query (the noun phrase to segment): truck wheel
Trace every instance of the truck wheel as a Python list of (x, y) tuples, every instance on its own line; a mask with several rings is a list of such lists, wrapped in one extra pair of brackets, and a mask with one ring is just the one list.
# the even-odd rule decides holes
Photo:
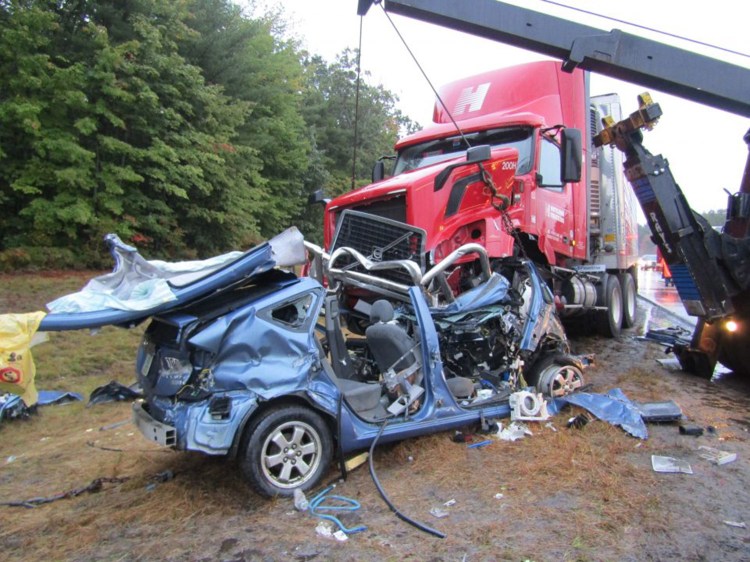
[(629, 271), (619, 275), (619, 281), (621, 286), (623, 307), (622, 328), (631, 328), (635, 325), (637, 305), (637, 291), (635, 282), (632, 273)]
[(606, 310), (596, 311), (595, 318), (596, 331), (601, 335), (612, 338), (620, 336), (623, 314), (623, 302), (622, 289), (619, 281), (616, 275), (605, 274), (601, 288), (601, 293), (597, 304), (601, 306), (606, 306)]
[(266, 411), (251, 423), (246, 432), (240, 463), (242, 474), (259, 493), (268, 497), (281, 496), (292, 496), (295, 489), (307, 490), (317, 485), (326, 471), (331, 460), (333, 447), (331, 433), (323, 418), (311, 409), (299, 406), (285, 406)]
[(558, 397), (565, 396), (579, 389), (584, 385), (583, 366), (579, 361), (569, 356), (561, 355), (556, 355), (543, 358), (534, 365), (527, 377), (528, 383), (532, 385), (546, 397)]

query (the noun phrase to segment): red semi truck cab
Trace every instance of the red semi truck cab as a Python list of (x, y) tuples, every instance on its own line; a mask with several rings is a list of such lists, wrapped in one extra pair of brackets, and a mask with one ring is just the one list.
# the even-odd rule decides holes
[[(453, 82), (441, 88), (433, 113), (433, 125), (396, 142), (397, 153), (391, 176), (333, 199), (326, 207), (324, 236), (329, 251), (346, 244), (377, 260), (386, 242), (376, 234), (390, 220), (414, 226), (421, 237), (410, 254), (394, 257), (414, 259), (427, 269), (443, 260), (451, 251), (469, 242), (480, 243), (497, 262), (524, 253), (542, 269), (558, 299), (562, 317), (594, 312), (602, 319), (604, 333), (618, 334), (621, 324), (632, 325), (635, 312), (635, 264), (637, 260), (636, 202), (621, 173), (621, 156), (611, 148), (594, 148), (591, 141), (605, 115), (620, 119), (619, 100), (613, 95), (589, 98), (587, 76), (583, 71), (563, 72), (558, 62), (544, 61), (492, 71)], [(492, 156), (480, 165), (466, 163), (468, 146), (490, 146)], [(565, 131), (580, 130), (582, 143), (575, 161), (561, 140)], [(341, 226), (347, 210), (359, 212), (357, 228)]]

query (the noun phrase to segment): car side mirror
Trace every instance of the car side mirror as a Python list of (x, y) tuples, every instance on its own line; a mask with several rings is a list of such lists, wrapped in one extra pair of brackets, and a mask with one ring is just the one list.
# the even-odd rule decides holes
[(479, 145), (481, 146), (471, 147), (466, 151), (466, 161), (455, 163), (447, 166), (435, 177), (434, 188), (435, 192), (439, 191), (444, 185), (453, 170), (460, 167), (472, 164), (477, 164), (489, 160), (491, 157), (491, 149), (490, 145)]
[(574, 182), (579, 182), (581, 178), (582, 168), (582, 138), (580, 129), (570, 128), (566, 128), (561, 131), (561, 146), (562, 150), (561, 171), (561, 179), (563, 183)]

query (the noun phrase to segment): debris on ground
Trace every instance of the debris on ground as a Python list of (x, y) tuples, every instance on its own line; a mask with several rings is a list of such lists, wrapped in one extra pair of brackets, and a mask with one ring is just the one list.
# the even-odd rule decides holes
[(728, 520), (724, 520), (723, 523), (727, 525), (732, 527), (746, 529), (748, 525), (744, 522), (734, 521)]
[(730, 463), (737, 459), (736, 453), (724, 451), (708, 446), (699, 446), (698, 448), (700, 457), (716, 465), (722, 465)]
[(114, 380), (105, 385), (98, 387), (91, 393), (87, 407), (96, 404), (117, 401), (131, 401), (142, 397), (142, 393), (134, 388), (126, 386)]
[(686, 461), (672, 457), (652, 455), (652, 467), (655, 472), (664, 473), (676, 473), (693, 474), (690, 464)]
[(590, 393), (576, 393), (555, 399), (556, 412), (567, 403), (584, 408), (599, 419), (620, 427), (632, 436), (642, 439), (647, 439), (648, 433), (639, 409), (635, 403), (631, 402), (618, 387), (603, 395)]
[(518, 420), (523, 421), (546, 421), (550, 416), (548, 412), (546, 401), (541, 393), (534, 393), (527, 391), (519, 391), (510, 395), (509, 400), (509, 404), (511, 408), (511, 420), (514, 421)]
[(496, 435), (496, 437), (504, 441), (515, 441), (524, 437), (525, 436), (533, 436), (533, 433), (529, 430), (527, 426), (522, 423), (516, 422), (511, 422), (507, 428), (503, 428), (503, 424), (499, 424), (499, 429)]
[(21, 507), (32, 508), (62, 499), (76, 497), (85, 493), (95, 493), (101, 491), (105, 484), (120, 484), (129, 480), (129, 477), (102, 477), (94, 480), (87, 485), (76, 488), (47, 497), (37, 497), (24, 500), (4, 502), (0, 502), (0, 505), (15, 507)]
[(703, 427), (693, 424), (689, 424), (685, 423), (679, 425), (679, 432), (681, 435), (698, 436), (702, 436), (704, 432)]

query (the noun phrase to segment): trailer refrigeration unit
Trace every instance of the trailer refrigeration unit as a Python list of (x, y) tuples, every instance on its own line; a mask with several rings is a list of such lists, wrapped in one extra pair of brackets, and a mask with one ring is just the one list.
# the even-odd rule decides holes
[[(676, 343), (674, 350), (684, 370), (711, 377), (717, 360), (738, 373), (750, 373), (750, 153), (739, 190), (728, 197), (726, 224), (720, 234), (691, 208), (672, 175), (666, 159), (644, 148), (642, 130), (654, 127), (662, 109), (647, 96), (641, 97), (638, 110), (622, 120), (615, 112), (599, 126), (598, 121), (608, 111), (595, 100), (587, 101), (582, 69), (635, 83), (750, 118), (750, 70), (617, 30), (605, 31), (495, 0), (382, 0), (382, 9), (519, 47), (563, 60), (557, 76), (560, 91), (544, 90), (531, 68), (504, 84), (521, 97), (506, 96), (501, 109), (519, 118), (497, 124), (530, 128), (533, 147), (526, 162), (524, 149), (509, 142), (487, 154), (476, 148), (469, 149), (465, 166), (456, 160), (424, 166), (410, 173), (397, 167), (395, 176), (335, 200), (329, 206), (325, 233), (335, 246), (345, 224), (343, 207), (357, 207), (374, 215), (394, 210), (400, 219), (423, 227), (427, 241), (425, 267), (437, 262), (451, 245), (448, 236), (476, 236), (496, 260), (522, 249), (547, 268), (547, 276), (562, 307), (563, 316), (601, 306), (597, 323), (604, 333), (616, 333), (620, 316), (626, 326), (633, 311), (630, 242), (626, 225), (616, 223), (618, 215), (630, 215), (630, 201), (621, 194), (615, 172), (609, 180), (610, 163), (620, 169), (619, 157), (599, 147), (613, 147), (625, 157), (621, 165), (648, 223), (653, 238), (673, 274), (674, 283), (687, 312), (699, 320), (691, 340)], [(446, 93), (454, 95), (446, 106), (461, 115), (494, 102), (492, 79), (472, 84), (457, 84)], [(487, 207), (488, 192), (494, 198), (489, 202), (518, 243), (500, 242)], [(428, 150), (430, 140), (448, 137), (448, 125), (435, 125), (433, 137), (427, 132), (417, 134)], [(415, 141), (413, 137), (398, 144), (398, 167)], [(461, 126), (480, 135), (488, 129), (467, 118)], [(546, 155), (559, 152), (561, 162), (559, 179)], [(573, 171), (580, 149), (583, 157), (580, 180)], [(374, 1), (358, 0), (358, 13), (365, 14)], [(450, 195), (431, 198), (429, 183), (434, 177), (434, 195), (447, 189)], [(585, 124), (577, 113), (582, 106), (588, 107)], [(577, 147), (575, 130), (581, 130), (582, 147)], [(484, 187), (470, 178), (478, 172)], [(460, 225), (447, 219), (461, 215)], [(750, 130), (743, 138), (750, 148)], [(439, 109), (435, 120), (444, 118)], [(557, 123), (563, 126), (555, 136)]]
[[(330, 252), (341, 246), (353, 247), (372, 259), (413, 259), (426, 270), (438, 264), (464, 243), (476, 243), (486, 248), (495, 269), (502, 269), (504, 261), (526, 255), (535, 262), (553, 291), (558, 311), (563, 320), (591, 314), (600, 334), (618, 336), (621, 327), (633, 326), (636, 306), (637, 252), (637, 203), (622, 174), (622, 153), (608, 146), (595, 148), (591, 142), (605, 116), (620, 120), (620, 104), (617, 95), (589, 96), (588, 74), (582, 71), (564, 72), (555, 61), (543, 61), (492, 71), (444, 85), (434, 106), (433, 125), (398, 141), (391, 177), (383, 178), (383, 165), (375, 164), (374, 183), (333, 199), (326, 207), (325, 240)], [(474, 262), (467, 262), (447, 275), (445, 293), (459, 294), (474, 285), (477, 273)], [(388, 238), (392, 220), (414, 226), (414, 241), (405, 239), (395, 244)], [(357, 291), (347, 294), (350, 301), (368, 296)]]

